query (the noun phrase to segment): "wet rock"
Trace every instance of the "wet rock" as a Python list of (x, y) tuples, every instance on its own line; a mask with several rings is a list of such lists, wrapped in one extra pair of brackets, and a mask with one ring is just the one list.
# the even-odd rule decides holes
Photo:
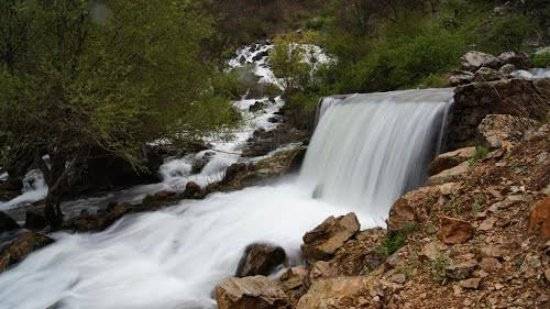
[(440, 226), (438, 236), (440, 240), (446, 244), (459, 244), (464, 243), (471, 239), (473, 236), (474, 229), (470, 223), (466, 221), (459, 219), (448, 217), (440, 217)]
[(301, 297), (296, 307), (298, 309), (325, 308), (343, 309), (352, 307), (345, 301), (347, 300), (355, 298), (366, 291), (368, 282), (367, 277), (338, 277), (338, 278), (322, 279), (314, 282), (305, 295)]
[(499, 55), (498, 56), (499, 61), (504, 65), (513, 65), (515, 68), (520, 69), (527, 69), (531, 67), (531, 62), (528, 55), (524, 53), (519, 53), (511, 51), (507, 52), (504, 52)]
[(192, 181), (189, 181), (186, 185), (184, 192), (183, 191), (182, 197), (186, 199), (199, 199), (204, 198), (205, 194), (205, 193), (201, 186), (196, 183)]
[(201, 157), (193, 161), (191, 174), (199, 174), (208, 163), (212, 157), (213, 155), (214, 157), (215, 153), (211, 151), (209, 151), (204, 153)]
[(302, 251), (305, 258), (310, 261), (325, 260), (331, 258), (338, 248), (342, 247), (344, 243), (359, 231), (360, 225), (356, 216), (353, 212), (336, 218), (332, 216), (328, 218), (320, 225), (313, 230), (306, 233), (303, 237), (304, 244), (302, 246)]
[(0, 249), (0, 272), (5, 271), (9, 267), (20, 262), (31, 253), (48, 245), (54, 242), (52, 239), (42, 234), (28, 231), (18, 234), (15, 239), (11, 241)]
[(249, 276), (262, 275), (266, 276), (272, 273), (272, 272), (276, 267), (286, 262), (286, 254), (283, 248), (278, 246), (274, 246), (269, 244), (252, 244), (247, 247), (240, 261), (236, 274), (237, 277), (245, 277)]
[(494, 69), (486, 67), (482, 67), (476, 71), (474, 75), (474, 81), (477, 82), (482, 82), (493, 81), (501, 79), (504, 77), (500, 72)]
[(537, 233), (544, 239), (550, 239), (550, 196), (542, 200), (538, 201), (533, 207), (530, 214), (529, 221), (529, 230), (533, 233)]
[(48, 222), (42, 214), (37, 213), (33, 211), (27, 211), (25, 216), (26, 218), (24, 227), (30, 230), (32, 230), (36, 231), (41, 230), (48, 226)]
[(471, 51), (461, 56), (461, 64), (463, 70), (471, 71), (475, 71), (481, 67), (498, 68), (500, 64), (500, 60), (496, 57), (492, 55), (477, 51)]
[(465, 147), (453, 151), (438, 155), (429, 165), (429, 175), (435, 175), (443, 171), (454, 167), (466, 161), (474, 155), (476, 151), (476, 147)]
[(14, 230), (21, 228), (20, 227), (12, 218), (3, 212), (0, 211), (0, 233), (1, 233)]
[(287, 296), (279, 285), (266, 277), (260, 276), (253, 277), (237, 278), (229, 278), (222, 281), (215, 289), (216, 298), (219, 309), (238, 309), (253, 308), (276, 309), (289, 308), (289, 301)]
[(510, 115), (494, 114), (489, 114), (483, 119), (478, 128), (484, 142), (484, 144), (492, 148), (498, 148), (502, 147), (509, 149), (514, 145), (521, 141), (524, 135), (527, 131), (536, 127), (537, 122), (529, 118), (515, 117)]
[(249, 107), (249, 111), (252, 112), (257, 112), (262, 110), (266, 108), (266, 103), (261, 101), (256, 101), (254, 104)]

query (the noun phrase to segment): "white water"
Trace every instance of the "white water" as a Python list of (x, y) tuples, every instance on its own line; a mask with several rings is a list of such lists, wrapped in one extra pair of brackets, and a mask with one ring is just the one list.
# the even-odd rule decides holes
[[(247, 244), (260, 241), (272, 242), (284, 247), (294, 263), (299, 262), (299, 250), (302, 235), (330, 215), (338, 215), (357, 210), (363, 229), (371, 226), (387, 215), (387, 210), (393, 201), (404, 189), (413, 185), (423, 176), (423, 159), (437, 143), (444, 112), (451, 98), (451, 90), (443, 89), (352, 96), (328, 108), (322, 116), (310, 147), (300, 181), (288, 180), (275, 186), (255, 187), (236, 192), (215, 194), (202, 201), (184, 201), (178, 206), (157, 212), (126, 217), (108, 230), (102, 233), (73, 235), (61, 233), (55, 235), (56, 243), (32, 255), (11, 271), (0, 275), (0, 308), (45, 308), (54, 304), (63, 308), (211, 308), (216, 307), (210, 293), (218, 281), (234, 274), (240, 255)], [(323, 183), (322, 199), (312, 199), (314, 187)]]
[(368, 219), (370, 224), (382, 225), (393, 202), (405, 191), (419, 185), (426, 177), (425, 171), (428, 162), (437, 150), (442, 124), (453, 96), (452, 89), (431, 89), (419, 91), (415, 90), (357, 95), (353, 95), (343, 100), (329, 99), (327, 103), (321, 106), (324, 110), (308, 151), (300, 180), (320, 197), (332, 204), (347, 205), (352, 210)]

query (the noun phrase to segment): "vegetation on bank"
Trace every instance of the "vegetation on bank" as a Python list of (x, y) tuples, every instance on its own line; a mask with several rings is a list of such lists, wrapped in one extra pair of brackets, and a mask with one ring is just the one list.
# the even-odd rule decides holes
[[(523, 1), (473, 0), (329, 0), (265, 0), (132, 1), (128, 0), (7, 0), (0, 3), (0, 151), (3, 167), (31, 157), (44, 173), (49, 189), (47, 201), (48, 220), (58, 226), (61, 216), (59, 204), (71, 187), (71, 179), (80, 173), (87, 160), (99, 157), (115, 157), (125, 161), (138, 170), (142, 169), (141, 148), (145, 143), (168, 137), (176, 142), (189, 143), (206, 132), (223, 129), (239, 120), (228, 103), (257, 85), (257, 80), (250, 71), (225, 72), (224, 67), (229, 54), (242, 44), (272, 38), (276, 45), (270, 56), (274, 73), (285, 81), (286, 118), (298, 128), (308, 130), (319, 97), (339, 93), (380, 91), (416, 87), (438, 87), (444, 84), (444, 74), (457, 67), (460, 55), (472, 49), (495, 53), (508, 50), (532, 52), (530, 44), (534, 41), (541, 45), (549, 41), (550, 9), (545, 0)], [(316, 44), (323, 47), (334, 60), (325, 66), (306, 61), (308, 50), (294, 43)], [(548, 52), (534, 55), (533, 62), (539, 66), (549, 66)], [(278, 94), (279, 89), (261, 89), (262, 93)]]

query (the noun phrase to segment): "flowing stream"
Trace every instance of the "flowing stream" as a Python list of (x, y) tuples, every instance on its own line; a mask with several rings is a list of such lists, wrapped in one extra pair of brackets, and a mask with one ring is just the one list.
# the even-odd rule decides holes
[(419, 90), (347, 96), (326, 107), (321, 115), (300, 176), (285, 180), (276, 185), (248, 188), (234, 193), (216, 193), (201, 201), (183, 201), (177, 206), (160, 211), (126, 217), (104, 232), (92, 234), (53, 234), (57, 242), (33, 254), (16, 267), (0, 276), (0, 308), (46, 308), (50, 306), (65, 308), (212, 308), (216, 305), (211, 294), (215, 284), (225, 277), (233, 275), (245, 245), (259, 241), (275, 243), (285, 248), (293, 264), (300, 263), (299, 250), (302, 235), (330, 215), (338, 215), (353, 211), (357, 212), (364, 229), (383, 222), (393, 201), (406, 190), (423, 181), (427, 160), (437, 149), (440, 142), (443, 122), (452, 97), (451, 89), (435, 90)]

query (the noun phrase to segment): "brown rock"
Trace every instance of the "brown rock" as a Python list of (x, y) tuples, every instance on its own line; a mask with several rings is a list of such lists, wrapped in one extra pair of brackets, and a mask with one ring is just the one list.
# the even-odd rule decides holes
[(417, 221), (415, 212), (412, 206), (410, 205), (408, 200), (404, 198), (400, 198), (395, 202), (390, 210), (388, 221), (388, 231), (397, 231), (402, 229), (408, 224), (414, 223)]
[(488, 231), (492, 230), (494, 225), (496, 221), (496, 218), (492, 217), (490, 218), (488, 218), (481, 223), (478, 228), (478, 230), (483, 231)]
[(203, 189), (196, 183), (192, 181), (191, 181), (186, 184), (185, 192), (184, 190), (183, 197), (188, 199), (203, 198), (205, 194)]
[(474, 271), (477, 265), (478, 265), (477, 261), (473, 260), (469, 260), (461, 263), (449, 265), (446, 269), (446, 273), (447, 277), (454, 279), (462, 280), (463, 279), (469, 278)]
[(354, 213), (347, 214), (336, 218), (332, 216), (328, 218), (320, 225), (313, 230), (305, 234), (303, 238), (304, 243), (302, 247), (303, 254), (306, 259), (310, 261), (321, 260), (326, 260), (333, 256), (337, 249), (341, 247), (344, 243), (359, 231), (360, 227), (359, 221)]
[(307, 275), (307, 271), (305, 267), (301, 266), (297, 266), (288, 269), (287, 271), (283, 273), (279, 279), (281, 285), (285, 291), (292, 290), (302, 287), (304, 284), (305, 279)]
[(427, 181), (429, 185), (438, 185), (454, 181), (464, 175), (469, 171), (470, 167), (469, 162), (464, 162), (450, 169), (444, 170), (437, 174), (430, 177)]
[(488, 114), (481, 122), (478, 129), (483, 139), (484, 144), (492, 148), (504, 147), (506, 149), (510, 149), (515, 144), (521, 141), (525, 133), (536, 126), (537, 122), (528, 118), (499, 114)]
[(20, 262), (24, 259), (31, 253), (48, 245), (54, 242), (52, 239), (42, 234), (27, 231), (20, 234), (8, 244), (3, 247), (0, 251), (0, 272), (5, 271), (10, 266)]
[(438, 235), (439, 239), (446, 244), (457, 244), (464, 243), (471, 239), (473, 236), (474, 229), (470, 223), (466, 221), (449, 217), (440, 217), (440, 227)]
[(533, 207), (530, 214), (529, 221), (529, 230), (532, 232), (538, 232), (543, 239), (550, 239), (550, 197), (547, 197), (542, 200), (538, 201)]
[(299, 309), (326, 308), (343, 309), (353, 307), (346, 301), (355, 298), (367, 290), (368, 282), (367, 277), (339, 277), (337, 278), (326, 279), (315, 281), (306, 294), (300, 298), (296, 308)]
[(317, 261), (312, 264), (309, 271), (307, 279), (307, 285), (311, 285), (311, 283), (319, 279), (325, 278), (329, 278), (338, 276), (338, 270), (334, 267), (329, 262), (323, 261)]
[(478, 289), (480, 284), (481, 280), (480, 278), (471, 278), (469, 279), (461, 280), (459, 283), (460, 286), (467, 289)]
[(498, 58), (492, 55), (485, 53), (477, 51), (470, 51), (465, 54), (461, 57), (461, 61), (462, 69), (470, 71), (476, 71), (478, 68), (483, 67), (497, 68), (502, 63)]
[(235, 278), (229, 278), (222, 281), (215, 289), (217, 303), (219, 309), (240, 309), (257, 308), (270, 309), (289, 308), (288, 298), (280, 286), (276, 283), (263, 276), (253, 276), (255, 277)]
[(480, 268), (488, 273), (493, 273), (499, 270), (502, 266), (501, 264), (496, 258), (492, 257), (483, 257), (480, 263)]
[(412, 224), (420, 223), (427, 218), (426, 208), (423, 207), (427, 200), (436, 197), (440, 192), (440, 188), (432, 186), (430, 187), (422, 187), (407, 193), (394, 203), (390, 211), (388, 218), (388, 231), (392, 232), (401, 230), (408, 227)]
[(283, 248), (267, 244), (252, 244), (247, 247), (240, 261), (236, 273), (236, 277), (245, 277), (259, 275), (267, 276), (278, 266), (286, 262), (286, 254)]

